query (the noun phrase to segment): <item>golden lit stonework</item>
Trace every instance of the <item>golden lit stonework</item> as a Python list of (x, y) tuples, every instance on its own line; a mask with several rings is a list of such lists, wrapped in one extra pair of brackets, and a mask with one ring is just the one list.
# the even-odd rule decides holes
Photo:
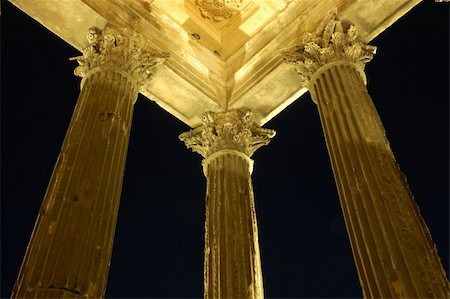
[[(107, 23), (117, 28), (126, 28), (140, 35), (150, 47), (168, 52), (171, 58), (165, 63), (142, 94), (191, 127), (200, 126), (205, 111), (223, 111), (245, 107), (257, 114), (261, 125), (273, 118), (307, 91), (290, 66), (284, 63), (279, 51), (287, 46), (299, 43), (304, 32), (314, 32), (332, 7), (336, 7), (341, 17), (351, 22), (357, 27), (361, 40), (370, 41), (420, 2), (419, 0), (386, 0), (372, 1), (350, 0), (322, 1), (266, 0), (144, 0), (137, 1), (121, 0), (80, 0), (40, 1), (9, 0), (79, 51), (87, 47), (85, 34), (91, 27), (104, 28)], [(233, 16), (218, 22), (213, 21), (215, 15), (219, 20), (223, 10), (232, 10)], [(213, 19), (202, 16), (202, 12)]]
[(163, 61), (166, 54), (146, 47), (132, 36), (109, 29), (104, 32), (95, 28), (88, 31), (89, 46), (83, 50), (84, 55), (76, 58), (80, 64), (74, 72), (83, 78), (81, 93), (44, 199), (40, 211), (12, 296), (14, 298), (99, 298), (104, 296), (107, 280), (119, 204), (133, 111), (133, 106), (139, 91), (151, 78), (155, 71), (155, 66)]
[(449, 285), (434, 244), (390, 148), (383, 126), (365, 85), (364, 65), (371, 60), (376, 49), (367, 43), (415, 6), (420, 0), (383, 0), (373, 1), (351, 0), (316, 1), (275, 0), (77, 0), (41, 1), (9, 0), (81, 52), (75, 74), (83, 77), (81, 92), (52, 176), (12, 294), (12, 298), (104, 298), (113, 243), (134, 105), (139, 92), (182, 121), (193, 129), (178, 136), (187, 146), (203, 156), (203, 169), (207, 180), (204, 264), (204, 298), (263, 298), (264, 294), (256, 212), (251, 177), (253, 162), (250, 158), (257, 149), (269, 143), (275, 132), (261, 127), (308, 90), (317, 104), (356, 266), (365, 298), (450, 298)]
[(339, 21), (334, 13), (314, 34), (304, 34), (303, 43), (285, 52), (285, 61), (294, 67), (304, 85), (308, 87), (312, 97), (318, 108), (339, 194), (341, 205), (349, 236), (358, 273), (365, 298), (448, 298), (450, 293), (449, 285), (434, 243), (414, 200), (405, 178), (399, 168), (386, 137), (385, 130), (365, 85), (364, 65), (371, 59), (376, 49), (358, 40), (355, 27), (347, 22)]
[(225, 150), (233, 150), (241, 152), (249, 157), (260, 147), (268, 144), (271, 138), (275, 135), (275, 131), (262, 128), (256, 124), (256, 123), (250, 110), (240, 109), (242, 110), (233, 110), (225, 112), (207, 112), (203, 118), (203, 125), (180, 135), (180, 139), (190, 148), (194, 151), (200, 154), (205, 158), (218, 151)]
[(312, 76), (322, 67), (333, 62), (347, 61), (356, 66), (361, 73), (364, 73), (364, 67), (367, 62), (371, 61), (376, 51), (376, 47), (367, 45), (359, 40), (356, 27), (352, 24), (348, 22), (337, 20), (337, 11), (330, 12), (329, 17), (324, 20), (315, 33), (308, 32), (303, 35), (302, 44), (294, 47), (283, 52), (284, 61), (289, 64), (293, 65), (298, 74), (299, 74), (304, 86), (307, 87)]
[(258, 148), (268, 144), (270, 140), (275, 134), (274, 130), (264, 129), (257, 125), (249, 110), (242, 109), (224, 112), (206, 113), (203, 119), (203, 125), (180, 135), (180, 139), (185, 142), (186, 146), (204, 157), (203, 165), (204, 173), (207, 179), (206, 205), (205, 242), (204, 286), (204, 298), (263, 298), (264, 294), (259, 247), (257, 222), (251, 178), (253, 163), (250, 157)]
[(232, 17), (236, 13), (237, 9), (242, 0), (197, 0), (197, 4), (202, 16), (209, 19), (216, 21), (220, 21), (228, 19)]
[[(84, 77), (91, 71), (97, 68), (101, 68), (106, 69), (110, 68), (122, 71), (133, 78), (133, 79), (139, 87), (139, 91), (146, 91), (146, 85), (152, 78), (156, 70), (156, 66), (169, 57), (169, 54), (150, 47), (144, 41), (142, 36), (132, 32), (124, 33), (118, 31), (110, 27), (106, 27), (103, 31), (95, 27), (90, 29), (87, 35), (89, 46), (82, 50), (83, 55), (72, 59), (76, 59), (79, 65), (75, 70), (75, 75)], [(121, 29), (126, 32), (130, 30)]]

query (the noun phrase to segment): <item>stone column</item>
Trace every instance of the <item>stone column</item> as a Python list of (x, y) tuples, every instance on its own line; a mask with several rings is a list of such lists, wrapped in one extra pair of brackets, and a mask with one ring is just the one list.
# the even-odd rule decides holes
[(204, 117), (202, 126), (180, 135), (180, 139), (185, 142), (187, 147), (200, 154), (204, 157), (203, 166), (204, 173), (207, 179), (206, 204), (204, 279), (204, 298), (263, 298), (263, 286), (254, 198), (252, 187), (251, 176), (254, 162), (249, 158), (259, 147), (266, 145), (275, 134), (273, 130), (264, 129), (256, 125), (249, 110), (233, 110), (228, 112), (214, 113), (209, 113)]
[(365, 298), (449, 298), (449, 285), (434, 243), (410, 191), (405, 179), (396, 162), (385, 135), (383, 126), (366, 88), (365, 83), (364, 64), (372, 59), (375, 48), (357, 41), (357, 35), (354, 25), (336, 20), (335, 13), (320, 28), (315, 34), (305, 34), (302, 44), (284, 52), (285, 62), (293, 64), (318, 107), (346, 224), (363, 292)]
[(103, 32), (93, 27), (88, 34), (89, 46), (83, 50), (83, 56), (76, 57), (80, 65), (74, 72), (83, 78), (81, 92), (32, 234), (19, 275), (12, 294), (12, 298), (99, 298), (104, 296), (111, 255), (132, 117), (134, 103), (140, 90), (151, 78), (155, 71), (155, 65), (163, 61), (165, 54), (145, 46), (138, 36), (121, 34), (109, 28)]

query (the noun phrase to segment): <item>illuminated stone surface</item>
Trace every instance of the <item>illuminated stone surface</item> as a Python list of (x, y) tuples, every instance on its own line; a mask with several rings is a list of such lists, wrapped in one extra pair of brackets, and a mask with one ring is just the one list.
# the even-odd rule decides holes
[(90, 46), (84, 50), (84, 56), (78, 57), (80, 65), (75, 72), (83, 77), (82, 90), (41, 208), (12, 296), (14, 298), (99, 298), (104, 295), (107, 279), (122, 184), (134, 103), (140, 90), (151, 78), (155, 71), (154, 66), (162, 61), (166, 55), (138, 43), (138, 36), (129, 37), (109, 29), (103, 33), (96, 28), (89, 31)]
[(344, 216), (363, 292), (365, 298), (449, 298), (450, 291), (448, 282), (434, 243), (410, 191), (405, 178), (396, 162), (390, 147), (381, 121), (365, 86), (364, 64), (371, 60), (375, 48), (358, 41), (354, 25), (337, 21), (334, 13), (322, 29), (313, 34), (305, 34), (303, 44), (285, 52), (286, 62), (293, 65), (310, 91), (312, 97), (317, 104), (335, 177)]
[(206, 205), (205, 242), (204, 286), (204, 298), (263, 298), (264, 296), (255, 207), (251, 178), (253, 163), (250, 157), (256, 149), (269, 143), (270, 139), (275, 135), (275, 131), (261, 128), (255, 123), (250, 112), (241, 110), (235, 110), (221, 113), (208, 113), (204, 118), (204, 125), (180, 135), (180, 139), (194, 151), (199, 153), (205, 158), (203, 162), (204, 172), (207, 179)]
[[(385, 138), (383, 128), (364, 85), (364, 65), (372, 56), (374, 48), (365, 44), (389, 26), (420, 1), (416, 0), (327, 0), (321, 1), (265, 0), (47, 0), (38, 1), (10, 0), (17, 6), (83, 53), (76, 73), (84, 77), (82, 92), (47, 193), (12, 297), (100, 297), (104, 294), (126, 152), (133, 103), (139, 91), (194, 129), (180, 136), (187, 145), (204, 156), (204, 171), (207, 178), (205, 257), (205, 297), (262, 298), (263, 290), (255, 211), (251, 180), (252, 162), (249, 158), (257, 148), (268, 143), (274, 132), (259, 127), (280, 112), (309, 88), (319, 108), (357, 266), (365, 297), (448, 297), (448, 285), (430, 236), (420, 216)], [(321, 35), (306, 35), (301, 45), (285, 57), (296, 66), (296, 72), (282, 61), (281, 49), (300, 42), (299, 37), (319, 26), (329, 10), (335, 7), (342, 18), (353, 23), (359, 30), (359, 43), (354, 28), (332, 20)], [(91, 31), (88, 47), (83, 34), (93, 26), (102, 28), (107, 24), (120, 28), (131, 36)], [(152, 48), (166, 50), (172, 58), (155, 73), (153, 67), (168, 55)]]
[(156, 0), (9, 0), (14, 4), (78, 50), (86, 48), (85, 32), (92, 27), (102, 28), (108, 23), (120, 28), (127, 28), (141, 34), (153, 48), (166, 50), (172, 58), (163, 65), (143, 94), (189, 126), (196, 127), (201, 124), (204, 113), (208, 111), (223, 111), (241, 108), (251, 109), (258, 124), (263, 125), (308, 90), (303, 88), (292, 68), (283, 63), (280, 50), (299, 42), (298, 38), (302, 33), (313, 31), (323, 19), (331, 8), (336, 7), (339, 15), (357, 26), (362, 40), (367, 43), (415, 6), (421, 0), (320, 0)]

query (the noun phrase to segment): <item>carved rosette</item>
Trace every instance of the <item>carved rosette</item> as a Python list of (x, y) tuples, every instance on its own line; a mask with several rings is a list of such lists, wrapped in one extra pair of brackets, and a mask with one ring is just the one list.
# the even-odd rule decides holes
[(320, 25), (318, 30), (314, 33), (305, 33), (301, 45), (297, 45), (289, 49), (285, 50), (282, 54), (285, 62), (292, 65), (300, 76), (303, 82), (303, 86), (307, 87), (312, 76), (318, 69), (327, 64), (338, 61), (347, 61), (355, 65), (362, 74), (364, 70), (365, 64), (371, 60), (376, 51), (376, 47), (368, 45), (362, 42), (357, 40), (357, 31), (355, 26), (348, 22), (337, 20), (336, 11), (333, 11), (327, 19)]
[(197, 0), (196, 4), (198, 6), (202, 16), (205, 18), (213, 20), (217, 22), (220, 21), (231, 18), (237, 11), (239, 7), (242, 0)]
[(233, 110), (226, 112), (208, 112), (203, 118), (203, 124), (196, 128), (182, 134), (178, 137), (185, 143), (187, 147), (200, 154), (205, 158), (216, 152), (223, 150), (233, 150), (241, 152), (250, 157), (260, 147), (268, 144), (271, 138), (275, 136), (275, 130), (265, 129), (258, 126), (254, 120), (252, 113), (248, 110)]
[(155, 67), (169, 57), (169, 54), (152, 48), (145, 44), (142, 36), (134, 33), (127, 33), (119, 32), (107, 26), (103, 31), (95, 27), (90, 29), (87, 35), (87, 39), (90, 45), (82, 50), (84, 55), (72, 58), (72, 60), (77, 60), (79, 65), (74, 72), (76, 76), (85, 77), (88, 72), (98, 67), (108, 69), (117, 69), (126, 73), (132, 77), (141, 91), (145, 90), (146, 85), (151, 79), (155, 73), (156, 69)]

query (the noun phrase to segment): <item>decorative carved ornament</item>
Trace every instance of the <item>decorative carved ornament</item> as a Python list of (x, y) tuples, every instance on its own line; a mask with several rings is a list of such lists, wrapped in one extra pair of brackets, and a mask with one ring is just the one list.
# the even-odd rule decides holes
[(203, 125), (182, 134), (178, 137), (185, 143), (187, 147), (200, 154), (205, 158), (214, 153), (221, 150), (235, 150), (244, 153), (249, 157), (260, 147), (268, 144), (271, 138), (275, 136), (275, 130), (261, 128), (256, 123), (250, 110), (233, 110), (226, 112), (208, 112), (203, 118)]
[(297, 45), (289, 49), (285, 50), (282, 54), (285, 62), (294, 66), (295, 69), (302, 79), (304, 87), (307, 87), (311, 76), (321, 67), (329, 63), (337, 61), (347, 61), (353, 63), (363, 73), (365, 64), (371, 60), (376, 51), (376, 47), (368, 45), (357, 40), (357, 31), (355, 26), (348, 22), (337, 20), (336, 11), (333, 11), (328, 18), (324, 20), (315, 33), (305, 33), (301, 45)]
[(84, 55), (72, 58), (70, 60), (77, 60), (79, 65), (74, 72), (77, 76), (83, 77), (91, 70), (98, 67), (118, 69), (127, 73), (134, 78), (141, 91), (145, 90), (145, 86), (152, 78), (156, 70), (156, 66), (164, 61), (164, 59), (169, 57), (169, 54), (152, 48), (146, 45), (141, 35), (132, 33), (128, 34), (119, 32), (107, 26), (103, 31), (97, 28), (91, 28), (87, 35), (87, 39), (90, 45), (82, 50)]
[(217, 22), (230, 18), (237, 12), (242, 0), (197, 0), (196, 4), (199, 8), (202, 16), (205, 18), (213, 20)]

